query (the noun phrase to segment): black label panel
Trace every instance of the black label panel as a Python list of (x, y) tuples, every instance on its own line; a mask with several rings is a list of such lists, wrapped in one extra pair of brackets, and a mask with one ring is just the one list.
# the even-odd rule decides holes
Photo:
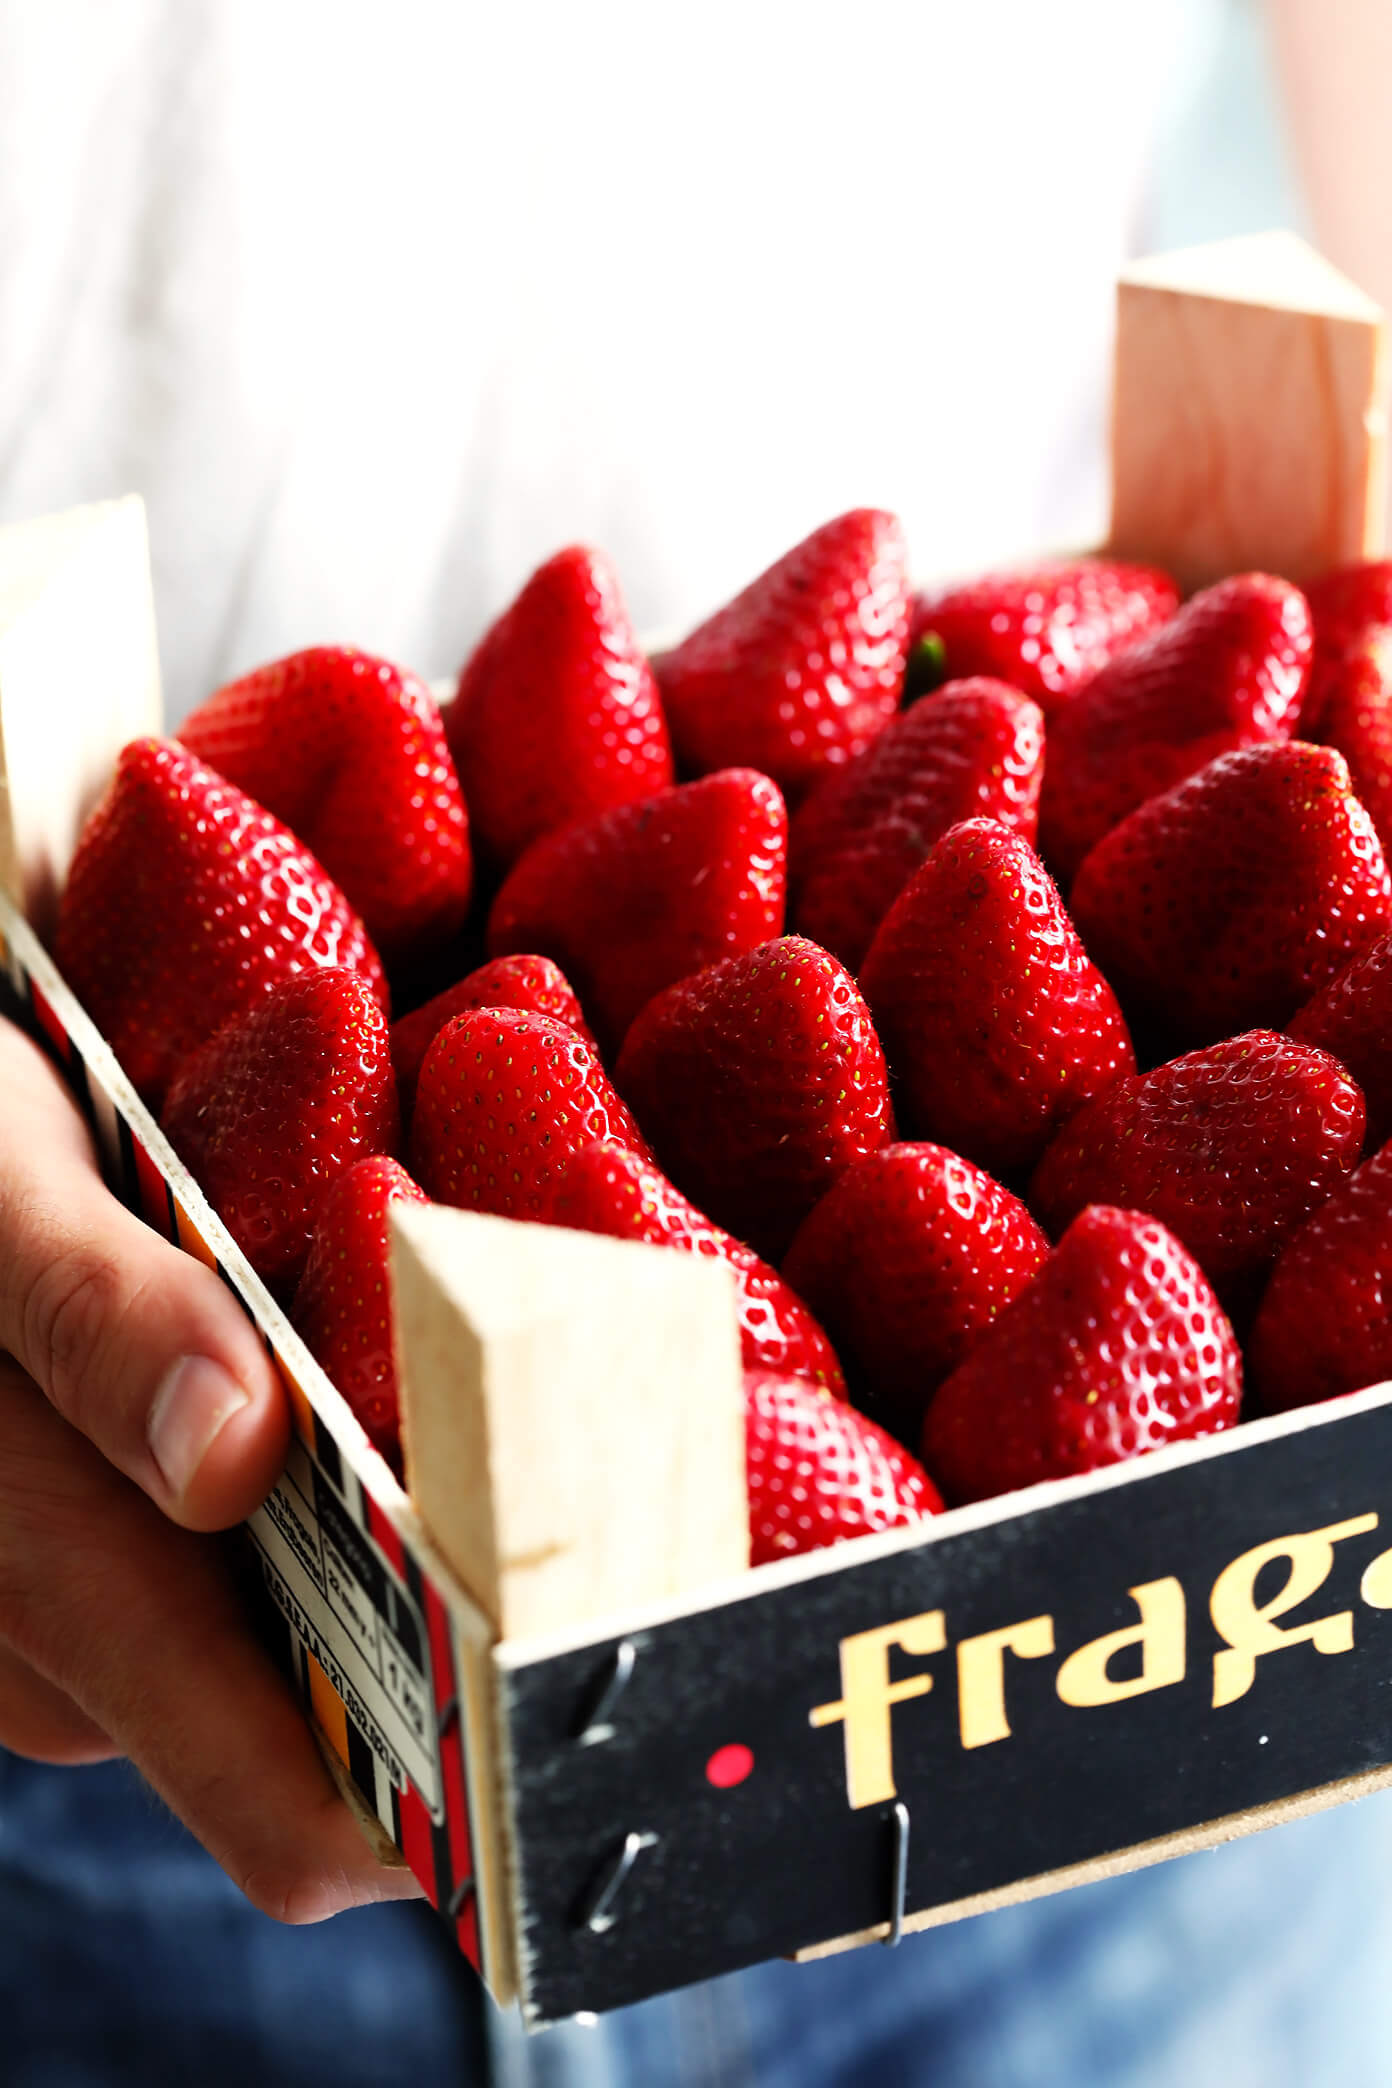
[[(1392, 1408), (1378, 1407), (1239, 1448), (1004, 1521), (636, 1633), (633, 1672), (595, 1738), (576, 1739), (614, 1667), (614, 1642), (517, 1668), (506, 1681), (533, 2009), (544, 2019), (611, 2006), (886, 1922), (892, 1907), (897, 1801), (909, 1811), (907, 1912), (937, 1907), (1309, 1789), (1392, 1761)], [(628, 1839), (628, 1871), (592, 1929), (585, 1920), (620, 1867)]]

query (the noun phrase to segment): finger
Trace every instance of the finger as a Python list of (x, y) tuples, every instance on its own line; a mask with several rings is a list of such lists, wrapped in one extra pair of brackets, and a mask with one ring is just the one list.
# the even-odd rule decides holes
[(258, 1908), (280, 1920), (306, 1923), (374, 1900), (420, 1896), (410, 1872), (380, 1867), (336, 1792), (294, 1698), (247, 1627), (218, 1542), (174, 1527), (63, 1421), (14, 1367), (0, 1362), (0, 1637), (125, 1753)]
[(284, 1460), (290, 1423), (284, 1393), (250, 1321), (214, 1273), (161, 1238), (115, 1200), (100, 1180), (83, 1124), (56, 1074), (36, 1047), (11, 1026), (0, 1021), (0, 1347), (18, 1360), (61, 1414), (176, 1521), (201, 1530), (239, 1522), (265, 1497)]
[(19, 1658), (0, 1645), (0, 1747), (34, 1760), (62, 1766), (88, 1765), (115, 1758), (118, 1752), (108, 1736), (71, 1702), (68, 1696)]

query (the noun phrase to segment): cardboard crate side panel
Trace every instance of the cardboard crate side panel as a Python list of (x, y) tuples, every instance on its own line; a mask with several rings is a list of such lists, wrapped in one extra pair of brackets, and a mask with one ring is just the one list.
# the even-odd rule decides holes
[[(1337, 1412), (1322, 1426), (1232, 1444), (1229, 1454), (1153, 1472), (1139, 1465), (1131, 1481), (633, 1633), (633, 1672), (599, 1742), (579, 1743), (585, 1708), (613, 1668), (615, 1641), (502, 1672), (525, 1935), (524, 1998), (539, 2020), (600, 2007), (883, 1926), (891, 1916), (896, 1802), (910, 1811), (907, 1916), (942, 1910), (1116, 1856), (1126, 1868), (1152, 1843), (1385, 1768), (1392, 1752), (1392, 1414), (1384, 1399)], [(584, 1920), (633, 1838), (640, 1843), (599, 1933)]]
[[(157, 1231), (220, 1275), (256, 1323), (290, 1398), (296, 1432), (283, 1478), (246, 1528), (271, 1600), (284, 1620), (290, 1648), (287, 1670), (364, 1811), (403, 1849), (433, 1902), (447, 1910), (468, 1878), (455, 1873), (456, 1852), (466, 1859), (471, 1844), (462, 1768), (456, 1758), (447, 1777), (436, 1710), (437, 1689), (454, 1692), (452, 1660), (441, 1685), (434, 1676), (434, 1653), (442, 1631), (427, 1624), (427, 1605), (440, 1617), (469, 1606), (420, 1534), (404, 1496), (361, 1436), (358, 1424), (253, 1274), (22, 919), (0, 893), (0, 1013), (8, 1014), (48, 1046), (100, 1140), (112, 1189)], [(451, 1824), (445, 1808), (452, 1802), (462, 1817)]]

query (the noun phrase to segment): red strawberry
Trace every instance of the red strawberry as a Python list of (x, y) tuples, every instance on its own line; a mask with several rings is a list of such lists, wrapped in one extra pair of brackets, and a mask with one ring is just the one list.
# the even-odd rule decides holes
[(676, 983), (650, 1002), (628, 1033), (615, 1078), (674, 1181), (705, 1211), (772, 1261), (780, 1257), (804, 1215), (847, 1167), (893, 1138), (893, 1124), (882, 1053), (864, 1002), (848, 974), (829, 954), (801, 938), (787, 936)]
[(1301, 731), (1306, 738), (1323, 738), (1325, 704), (1339, 680), (1342, 661), (1381, 629), (1392, 626), (1392, 559), (1351, 564), (1331, 571), (1318, 580), (1306, 584), (1305, 591), (1314, 622), (1315, 656), (1301, 718)]
[(1290, 741), (1226, 754), (1167, 793), (1142, 805), (1092, 849), (1073, 886), (1070, 903), (1077, 929), (1134, 1021), (1140, 1011), (1158, 1017), (1180, 1042), (1206, 1042), (1255, 1025), (1282, 1025), (1316, 988), (1392, 926), (1392, 883), (1370, 817), (1352, 794), (1344, 758), (1332, 750)]
[(1070, 882), (1093, 845), (1144, 801), (1166, 791), (1225, 752), (1290, 736), (1299, 708), (1311, 656), (1311, 625), (1304, 597), (1286, 582), (1257, 572), (1232, 577), (1194, 596), (1170, 619), (1101, 670), (1050, 720), (1047, 770), (1040, 810), (1041, 851), (1060, 880)]
[(1392, 626), (1363, 639), (1331, 667), (1326, 681), (1318, 738), (1346, 757), (1353, 791), (1370, 816), (1385, 852), (1392, 838)]
[(541, 839), (519, 862), (499, 893), (489, 921), (489, 947), (494, 954), (541, 949), (565, 967), (606, 1051), (616, 1049), (634, 1015), (659, 989), (722, 958), (756, 946), (779, 933), (783, 924), (787, 830), (785, 806), (776, 785), (754, 771), (736, 768), (623, 807)]
[(391, 1051), (399, 1089), (404, 1121), (409, 1122), (422, 1063), (434, 1038), (453, 1016), (472, 1010), (490, 1007), (509, 1007), (544, 1014), (571, 1027), (597, 1053), (598, 1047), (588, 1028), (577, 997), (559, 967), (549, 958), (528, 954), (493, 959), (391, 1026)]
[(399, 1121), (386, 1018), (365, 982), (349, 970), (319, 969), (289, 977), (227, 1024), (182, 1065), (170, 1086), (161, 1118), (162, 1127), (260, 1276), (281, 1293), (298, 1281), (326, 1193), (340, 1174), (361, 1157), (390, 1153), (399, 1141)]
[(1034, 1164), (1051, 1138), (1081, 1105), (1136, 1065), (1130, 1036), (1111, 989), (1087, 956), (1049, 877), (1026, 842), (991, 819), (972, 819), (946, 834), (885, 917), (862, 969), (861, 984), (894, 1074), (903, 1122), (1000, 1174), (1015, 1177)]
[(788, 1281), (828, 1327), (846, 1361), (857, 1401), (904, 1439), (917, 1441), (926, 1401), (1013, 1296), (1028, 1282), (1050, 1251), (1048, 1240), (1020, 1201), (971, 1163), (935, 1144), (888, 1145), (844, 1173), (803, 1222), (782, 1265)]
[(1241, 1360), (1233, 1333), (1198, 1265), (1162, 1224), (1139, 1212), (1095, 1205), (1078, 1215), (1038, 1277), (1010, 1303), (931, 1403), (924, 1430), (923, 1457), (950, 1501), (972, 1501), (1102, 1468), (1230, 1427), (1238, 1420), (1242, 1389)]
[(1110, 1202), (1146, 1211), (1178, 1235), (1224, 1300), (1243, 1304), (1287, 1237), (1352, 1173), (1363, 1145), (1365, 1106), (1359, 1089), (1329, 1054), (1266, 1031), (1253, 1031), (1121, 1080), (1079, 1112), (1047, 1151), (1031, 1182), (1030, 1202), (1055, 1238), (1088, 1204)]
[(825, 769), (851, 761), (883, 730), (899, 706), (909, 617), (903, 532), (893, 515), (869, 509), (847, 513), (814, 532), (654, 665), (679, 762), (691, 774), (745, 764), (772, 776), (794, 804)]
[(792, 911), (798, 930), (830, 950), (852, 970), (858, 969), (884, 914), (940, 836), (960, 820), (991, 816), (1033, 842), (1044, 761), (1044, 721), (1038, 706), (999, 683), (980, 678), (951, 684), (895, 720), (855, 762), (828, 775), (802, 807), (790, 830), (790, 881), (794, 896)]
[(411, 1135), (412, 1170), (429, 1196), (441, 1202), (504, 1216), (537, 1219), (545, 1216), (561, 1172), (575, 1153), (593, 1141), (611, 1139), (648, 1157), (646, 1143), (591, 1050), (572, 1029), (543, 1015), (504, 1007), (463, 1013), (450, 1021), (433, 1041), (421, 1069)]
[(752, 1564), (757, 1566), (861, 1536), (913, 1524), (941, 1510), (941, 1497), (915, 1458), (887, 1434), (848, 1405), (802, 1378), (746, 1371), (746, 1457)]
[(541, 834), (649, 795), (673, 781), (668, 731), (651, 670), (636, 642), (613, 569), (601, 553), (578, 545), (561, 551), (539, 568), (505, 614), (491, 627), (461, 672), (456, 699), (446, 714), (446, 730), (468, 801), (479, 845), (497, 865), (506, 868)]
[(1158, 569), (1105, 559), (1085, 558), (1047, 562), (1013, 572), (993, 573), (920, 595), (913, 607), (909, 688), (947, 676), (997, 675), (1040, 703), (1049, 715), (1116, 655), (1146, 635), (1174, 612), (1180, 599), (1174, 581)]
[(131, 743), (121, 754), (111, 786), (84, 828), (61, 901), (56, 939), (57, 961), (142, 1095), (157, 1109), (176, 1066), (227, 1020), (291, 975), (316, 966), (347, 967), (359, 973), (385, 1007), (386, 988), (381, 965), (358, 916), (315, 858), (270, 814), (174, 742), (147, 739)]
[(218, 690), (185, 720), (178, 737), (189, 750), (295, 831), (335, 877), (386, 959), (394, 961), (447, 940), (463, 922), (471, 894), (472, 866), (467, 815), (435, 700), (422, 680), (392, 664), (350, 648), (317, 646), (265, 666)]
[(559, 1178), (552, 1203), (542, 1216), (559, 1225), (721, 1258), (734, 1270), (744, 1367), (806, 1378), (844, 1397), (844, 1379), (836, 1354), (817, 1321), (774, 1269), (742, 1243), (711, 1223), (655, 1168), (634, 1151), (597, 1142), (576, 1153)]
[(1251, 1382), (1266, 1409), (1280, 1412), (1375, 1384), (1392, 1376), (1392, 1146), (1384, 1146), (1314, 1212), (1279, 1255), (1254, 1323), (1248, 1349)]
[(1392, 937), (1382, 938), (1329, 981), (1286, 1025), (1287, 1034), (1301, 1043), (1320, 1047), (1342, 1062), (1363, 1090), (1368, 1110), (1368, 1144), (1376, 1148), (1392, 1135), (1392, 981)]
[(311, 1351), (321, 1363), (376, 1448), (399, 1475), (401, 1470), (400, 1407), (393, 1338), (388, 1212), (395, 1201), (426, 1202), (424, 1194), (397, 1161), (383, 1156), (361, 1159), (340, 1174), (323, 1200), (304, 1272), (294, 1297), (291, 1318)]

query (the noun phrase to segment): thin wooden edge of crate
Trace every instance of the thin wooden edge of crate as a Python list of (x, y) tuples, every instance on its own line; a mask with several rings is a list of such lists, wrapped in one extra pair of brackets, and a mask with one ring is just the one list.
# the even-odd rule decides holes
[[(1117, 1878), (1182, 1856), (1212, 1850), (1274, 1827), (1322, 1813), (1392, 1787), (1392, 1763), (1185, 1829), (1008, 1885), (904, 1916), (901, 1934), (918, 1933), (996, 1910), (1052, 1896), (1075, 1887)], [(886, 1922), (794, 1952), (795, 1963), (810, 1963), (887, 1939), (890, 1925)]]
[(604, 1651), (616, 1640), (688, 1617), (754, 1600), (771, 1591), (850, 1571), (870, 1561), (909, 1552), (927, 1552), (945, 1540), (1001, 1526), (1022, 1516), (1039, 1514), (1081, 1499), (1138, 1485), (1162, 1474), (1237, 1455), (1271, 1441), (1334, 1425), (1355, 1414), (1392, 1405), (1392, 1379), (1377, 1385), (1273, 1416), (1256, 1417), (1216, 1434), (1162, 1448), (1135, 1459), (1072, 1478), (1044, 1482), (981, 1502), (943, 1511), (915, 1524), (841, 1542), (833, 1547), (750, 1568), (742, 1577), (708, 1585), (669, 1603), (640, 1605), (595, 1620), (582, 1628), (497, 1641), (491, 1655), (499, 1671), (506, 1674), (591, 1647)]
[[(450, 1625), (457, 1686), (463, 1684), (462, 1667), (469, 1668), (459, 1711), (470, 1736), (463, 1763), (483, 1975), (500, 2006), (515, 1998), (513, 1935), (505, 1904), (502, 1824), (490, 1785), (492, 1718), (476, 1700), (493, 1689), (487, 1654), (497, 1637), (494, 1628), (457, 1579), (389, 1467), (374, 1449), (351, 1409), (259, 1278), (167, 1140), (98, 1029), (77, 999), (9, 893), (0, 887), (0, 955), (38, 984), (60, 1026), (109, 1106), (125, 1119), (270, 1346), (275, 1359), (372, 1502), (441, 1602)], [(307, 1706), (306, 1715), (332, 1779), (376, 1854), (384, 1839), (404, 1865), (407, 1861)]]

